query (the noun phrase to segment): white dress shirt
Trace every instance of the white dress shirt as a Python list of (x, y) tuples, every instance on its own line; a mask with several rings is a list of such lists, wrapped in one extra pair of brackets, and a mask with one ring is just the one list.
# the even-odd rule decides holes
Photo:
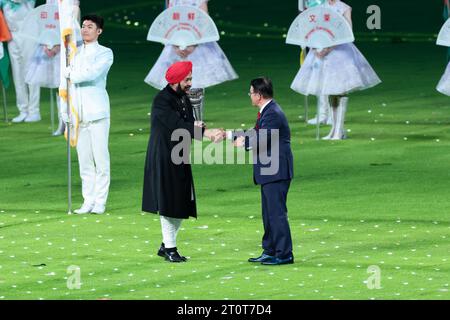
[(263, 105), (260, 109), (260, 111), (259, 111), (262, 116), (262, 114), (264, 109), (267, 105), (271, 103), (273, 99), (270, 100)]

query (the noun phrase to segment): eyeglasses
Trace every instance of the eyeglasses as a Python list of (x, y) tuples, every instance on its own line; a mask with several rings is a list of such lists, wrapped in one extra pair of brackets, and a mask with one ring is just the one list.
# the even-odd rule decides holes
[(254, 94), (260, 94), (257, 92), (248, 92), (248, 96), (250, 97)]

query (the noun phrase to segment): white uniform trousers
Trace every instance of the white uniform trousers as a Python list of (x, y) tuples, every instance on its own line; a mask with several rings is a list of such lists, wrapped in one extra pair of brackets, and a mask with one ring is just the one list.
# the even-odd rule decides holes
[(176, 246), (176, 240), (178, 232), (181, 226), (182, 220), (184, 219), (180, 219), (168, 217), (160, 215), (161, 225), (163, 238), (163, 242), (165, 246), (165, 248), (175, 248)]
[(97, 204), (106, 206), (106, 203), (109, 191), (110, 179), (110, 159), (108, 145), (110, 122), (110, 118), (106, 118), (86, 123), (80, 123), (77, 147), (80, 175), (82, 182), (82, 194), (84, 199), (84, 203), (91, 205)]
[(19, 112), (30, 115), (39, 114), (40, 94), (40, 87), (35, 85), (29, 85), (25, 83), (26, 67), (26, 62), (24, 59), (20, 42), (14, 40), (16, 34), (12, 33), (13, 39), (8, 42), (8, 49), (10, 57), (13, 79), (15, 87), (17, 105)]

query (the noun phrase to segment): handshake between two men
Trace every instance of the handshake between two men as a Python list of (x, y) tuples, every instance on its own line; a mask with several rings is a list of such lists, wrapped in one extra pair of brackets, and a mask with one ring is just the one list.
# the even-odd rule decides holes
[(195, 126), (200, 128), (204, 128), (204, 136), (211, 141), (215, 143), (219, 143), (223, 141), (225, 139), (234, 140), (232, 144), (236, 147), (243, 147), (245, 144), (245, 137), (241, 137), (233, 138), (233, 136), (232, 131), (227, 131), (222, 128), (220, 128), (208, 129), (203, 121), (195, 121), (194, 124)]

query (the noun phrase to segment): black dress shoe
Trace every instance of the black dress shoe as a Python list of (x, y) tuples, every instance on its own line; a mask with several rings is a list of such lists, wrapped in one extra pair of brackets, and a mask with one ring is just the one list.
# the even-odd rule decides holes
[(273, 258), (262, 262), (260, 263), (263, 265), (279, 265), (288, 264), (292, 264), (294, 263), (294, 259), (293, 256), (290, 256), (290, 257), (283, 259), (282, 259), (275, 257), (271, 257)]
[(249, 257), (248, 262), (257, 262), (259, 263), (273, 259), (274, 257), (263, 253), (262, 255), (256, 258), (250, 258)]
[(180, 262), (185, 262), (187, 259), (184, 257), (180, 256), (178, 252), (176, 250), (174, 251), (167, 251), (166, 249), (165, 254), (165, 260), (171, 262), (179, 263)]
[(164, 243), (162, 243), (157, 253), (158, 256), (163, 257), (165, 258), (166, 254), (165, 256), (165, 247)]
[[(166, 252), (165, 254), (166, 249), (164, 243), (162, 243), (157, 253), (157, 255), (164, 258), (166, 257)], [(187, 258), (183, 256), (181, 256), (181, 259), (183, 259), (183, 261), (187, 261)]]

